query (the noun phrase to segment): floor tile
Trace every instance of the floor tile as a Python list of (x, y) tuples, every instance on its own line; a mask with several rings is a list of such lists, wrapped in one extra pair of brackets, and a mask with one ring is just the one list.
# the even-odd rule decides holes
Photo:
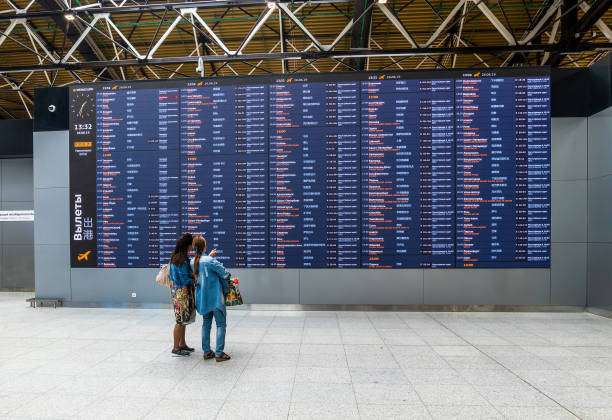
[(373, 345), (344, 345), (347, 361), (350, 368), (356, 368), (356, 367), (377, 369), (392, 368), (398, 369), (399, 366), (394, 356), (385, 346)]
[(396, 420), (411, 419), (431, 419), (427, 408), (421, 404), (414, 404), (410, 405), (402, 404), (359, 404), (358, 407), (361, 419), (375, 420), (382, 419), (392, 419)]
[(611, 367), (607, 367), (606, 364), (596, 360), (584, 357), (577, 356), (571, 357), (564, 356), (558, 357), (545, 357), (544, 360), (559, 369), (568, 370), (597, 370), (601, 371), (606, 370), (612, 372)]
[(503, 415), (499, 413), (496, 409), (490, 406), (428, 406), (427, 408), (433, 419), (438, 420), (467, 419), (473, 420), (480, 419), (484, 420), (504, 419)]
[(469, 382), (454, 369), (430, 369), (408, 368), (404, 368), (403, 371), (409, 382), (415, 385), (464, 385)]
[(570, 408), (578, 407), (597, 408), (612, 408), (612, 399), (610, 396), (594, 387), (544, 387), (541, 388), (544, 393), (552, 398), (562, 406)]
[(425, 405), (441, 405), (445, 406), (464, 405), (488, 405), (488, 403), (471, 385), (414, 385), (415, 389)]
[(59, 376), (51, 375), (29, 374), (12, 378), (9, 383), (11, 391), (17, 393), (44, 393), (52, 390), (67, 382), (71, 381), (75, 377), (71, 376)]
[(525, 382), (513, 372), (503, 369), (458, 369), (457, 371), (469, 384), (485, 386), (499, 386), (524, 385)]
[(421, 337), (415, 333), (410, 333), (403, 329), (383, 329), (379, 331), (380, 336), (385, 344), (392, 345), (427, 345), (426, 341)]
[(351, 344), (355, 345), (364, 344), (364, 345), (385, 344), (378, 334), (369, 335), (341, 334), (341, 340), (343, 344)]
[(145, 418), (147, 420), (164, 420), (176, 417), (180, 412), (180, 418), (193, 420), (200, 419), (214, 419), (223, 404), (223, 400), (193, 400), (185, 398), (177, 399), (163, 399), (154, 407)]
[(162, 397), (167, 395), (172, 389), (176, 387), (179, 381), (175, 379), (150, 378), (146, 377), (132, 377), (126, 379), (120, 383), (109, 392), (108, 395), (118, 397), (137, 393), (138, 397)]
[(587, 420), (608, 420), (612, 418), (612, 408), (595, 408), (577, 407), (570, 410), (577, 415), (580, 419)]
[(455, 369), (486, 369), (490, 370), (497, 369), (501, 369), (504, 367), (494, 360), (484, 355), (479, 355), (477, 356), (447, 356), (443, 357), (443, 359), (447, 365)]
[(295, 378), (295, 383), (342, 383), (351, 384), (351, 375), (348, 368), (336, 368), (314, 367), (298, 367), (296, 371)]
[(373, 368), (363, 368), (357, 367), (355, 368), (350, 368), (350, 376), (353, 384), (368, 384), (372, 383), (389, 384), (410, 384), (409, 379), (401, 369), (393, 369), (387, 368), (383, 369)]
[(37, 394), (29, 392), (28, 393), (6, 392), (6, 388), (2, 388), (5, 390), (0, 392), (0, 416), (8, 416), (12, 412), (17, 409), (25, 405), (29, 405), (32, 400), (39, 398), (45, 394)]
[(337, 367), (344, 368), (342, 367), (348, 368), (347, 360), (345, 354), (309, 354), (301, 353), (299, 356), (298, 367), (323, 367), (332, 368)]
[(457, 345), (462, 345), (471, 344), (461, 337), (454, 335), (449, 335), (447, 336), (421, 336), (422, 340), (427, 344), (431, 346), (436, 346)]
[(472, 346), (466, 345), (458, 346), (460, 345), (435, 345), (431, 347), (436, 353), (442, 356), (479, 356), (481, 355), (480, 351), (476, 348)]
[(302, 354), (324, 356), (329, 356), (327, 355), (344, 357), (346, 353), (345, 347), (343, 345), (327, 344), (304, 344), (299, 348), (299, 352)]
[(253, 367), (249, 366), (245, 368), (240, 377), (240, 381), (251, 382), (272, 382), (276, 383), (283, 382), (292, 382), (296, 375), (296, 367)]
[(567, 410), (561, 407), (499, 407), (498, 409), (508, 420), (523, 420), (527, 419), (532, 420), (546, 420), (550, 419), (567, 420), (576, 420), (577, 417)]
[(212, 379), (205, 377), (198, 381), (183, 381), (176, 384), (176, 386), (166, 395), (174, 396), (183, 394), (185, 389), (193, 390), (189, 394), (189, 399), (200, 400), (222, 400), (226, 399), (234, 387), (235, 381), (220, 381), (217, 379)]
[(68, 381), (62, 383), (50, 392), (57, 392), (58, 394), (69, 395), (82, 395), (99, 396), (107, 394), (114, 388), (118, 386), (124, 379), (116, 377), (92, 376), (77, 376)]
[(322, 420), (348, 420), (359, 419), (359, 413), (356, 404), (336, 403), (326, 403), (316, 402), (295, 402), (291, 404), (289, 415), (288, 419), (301, 420), (309, 420), (313, 419)]
[(10, 413), (10, 416), (19, 418), (23, 417), (30, 418), (34, 418), (40, 416), (51, 418), (67, 418), (76, 416), (83, 408), (94, 401), (96, 397), (81, 395), (58, 395), (55, 393), (49, 393), (34, 399), (23, 405)]
[(160, 401), (156, 398), (133, 398), (132, 397), (107, 397), (88, 405), (78, 412), (77, 417), (81, 419), (97, 419), (106, 420), (111, 418), (116, 419), (128, 419), (141, 418), (149, 414)]
[(580, 379), (584, 383), (586, 383), (592, 386), (601, 387), (612, 387), (612, 371), (592, 370), (571, 370), (570, 373), (575, 377)]
[(332, 403), (343, 404), (355, 402), (355, 397), (352, 385), (348, 384), (341, 384), (319, 383), (315, 384), (311, 383), (295, 383), (292, 396), (292, 402)]
[(230, 400), (238, 403), (243, 401), (254, 402), (288, 402), (290, 401), (293, 384), (292, 382), (278, 383), (247, 382), (239, 380), (232, 389), (228, 398)]
[(224, 403), (216, 418), (220, 420), (226, 420), (234, 419), (238, 420), (247, 419), (253, 419), (272, 420), (277, 419), (282, 420), (287, 419), (290, 406), (289, 402), (258, 402), (235, 400), (230, 399)]
[(477, 391), (491, 404), (495, 406), (554, 406), (558, 405), (554, 401), (538, 390), (525, 384), (517, 386), (476, 386)]
[(523, 380), (536, 387), (559, 386), (584, 386), (589, 384), (583, 380), (582, 380), (575, 375), (567, 371), (561, 370), (526, 370), (528, 371), (519, 370), (515, 373), (523, 379)]
[(290, 367), (298, 365), (299, 353), (276, 353), (278, 354), (270, 353), (265, 354), (259, 353), (254, 353), (248, 361), (248, 366), (275, 367), (275, 366), (282, 367)]
[(415, 392), (413, 386), (409, 384), (391, 384), (369, 383), (363, 384), (353, 384), (357, 404), (380, 404), (381, 402), (399, 404), (414, 404), (420, 402), (419, 397)]

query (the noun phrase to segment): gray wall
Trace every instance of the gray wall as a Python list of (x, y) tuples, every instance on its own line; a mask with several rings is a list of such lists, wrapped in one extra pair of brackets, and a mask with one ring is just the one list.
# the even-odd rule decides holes
[(612, 108), (608, 108), (589, 118), (588, 167), (588, 305), (612, 311)]
[[(5, 221), (0, 223), (0, 290), (34, 290), (34, 264), (32, 258), (34, 247), (34, 222), (28, 221)], [(0, 210), (33, 210), (33, 201), (32, 158), (24, 158), (22, 159), (0, 159)]]
[(550, 303), (556, 305), (586, 305), (587, 237), (587, 154), (588, 120), (584, 116), (574, 118), (552, 118), (552, 147), (551, 224), (551, 266)]
[[(241, 278), (241, 289), (247, 303), (355, 304), (508, 305), (586, 305), (586, 266), (587, 122), (587, 118), (552, 119), (552, 269), (483, 269), (467, 270), (405, 269), (401, 270), (255, 269), (237, 269), (232, 272)], [(168, 291), (154, 283), (155, 269), (69, 269), (68, 190), (68, 132), (34, 132), (34, 194), (36, 215), (35, 229), (36, 295), (40, 297), (60, 297), (75, 303), (95, 302), (99, 304), (112, 304), (129, 302), (150, 303), (168, 303)]]

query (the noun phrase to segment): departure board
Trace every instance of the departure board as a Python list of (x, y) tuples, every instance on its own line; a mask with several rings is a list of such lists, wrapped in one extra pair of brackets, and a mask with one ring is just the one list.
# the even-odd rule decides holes
[(547, 68), (311, 74), (140, 81), (76, 85), (70, 89), (70, 151), (71, 267), (157, 267), (167, 262), (178, 237), (184, 232), (205, 236), (209, 249), (217, 248), (217, 257), (226, 267), (273, 268), (550, 268), (550, 76)]

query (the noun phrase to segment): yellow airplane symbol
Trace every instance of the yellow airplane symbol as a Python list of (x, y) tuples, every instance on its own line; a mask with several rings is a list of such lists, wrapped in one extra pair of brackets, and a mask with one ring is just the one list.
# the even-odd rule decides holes
[(114, 85), (116, 86), (113, 86), (111, 90), (116, 90), (118, 86), (119, 85)]
[(381, 80), (385, 78), (385, 75), (381, 75), (380, 77), (379, 75), (379, 80)]
[(91, 252), (92, 251), (87, 251), (87, 252), (79, 254), (77, 258), (78, 258), (78, 262), (79, 261), (85, 260), (88, 261), (88, 257)]
[(288, 78), (287, 80), (287, 84), (288, 83), (292, 82), (292, 78)]
[(202, 86), (203, 85), (203, 81), (199, 82), (198, 81), (197, 86)]
[(477, 73), (476, 74), (475, 72), (474, 77), (479, 77), (481, 73), (479, 72)]

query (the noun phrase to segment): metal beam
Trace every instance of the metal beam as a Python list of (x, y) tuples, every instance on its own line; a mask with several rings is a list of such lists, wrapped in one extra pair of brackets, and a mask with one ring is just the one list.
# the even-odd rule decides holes
[[(56, 16), (62, 17), (68, 11), (72, 14), (80, 16), (103, 13), (116, 14), (125, 14), (145, 12), (161, 12), (166, 9), (196, 8), (199, 9), (219, 9), (233, 7), (266, 6), (268, 0), (246, 0), (212, 1), (207, 1), (182, 2), (166, 3), (133, 4), (120, 6), (104, 7), (93, 7), (85, 9), (73, 8), (67, 10), (63, 10), (56, 7), (54, 10), (47, 10), (34, 12), (20, 13), (0, 14), (0, 21), (9, 21), (16, 18), (23, 17), (30, 19), (38, 19)], [(290, 3), (305, 4), (313, 4), (346, 3), (347, 0), (295, 0)], [(279, 6), (284, 3), (278, 2)]]
[(607, 43), (579, 43), (572, 49), (567, 49), (558, 44), (528, 45), (511, 45), (489, 46), (411, 48), (356, 51), (347, 50), (274, 53), (260, 53), (237, 55), (211, 55), (199, 57), (195, 56), (186, 56), (143, 59), (130, 59), (90, 62), (63, 62), (50, 64), (32, 65), (0, 66), (0, 74), (7, 73), (58, 70), (75, 70), (91, 68), (149, 65), (159, 65), (174, 64), (206, 62), (221, 62), (225, 63), (250, 61), (311, 60), (352, 58), (375, 57), (408, 57), (457, 54), (487, 54), (533, 52), (548, 52), (562, 54), (575, 53), (585, 51), (612, 51), (612, 42)]
[[(521, 44), (526, 44), (536, 37), (536, 33), (539, 32), (542, 27), (546, 27), (557, 11), (557, 7), (553, 7), (557, 4), (557, 0), (548, 0), (539, 11), (535, 18), (532, 21), (530, 15), (530, 25), (525, 31), (524, 35), (518, 43)], [(525, 62), (527, 57), (524, 55), (513, 55), (507, 60), (507, 65), (511, 66), (516, 63)], [(528, 12), (528, 7), (524, 9)], [(542, 17), (539, 16), (541, 13)]]
[[(350, 50), (361, 49), (369, 49), (370, 45), (370, 35), (372, 12), (372, 7), (368, 8), (368, 3), (371, 4), (377, 0), (355, 0), (353, 8), (353, 21), (356, 24), (352, 27)], [(366, 60), (361, 58), (356, 58), (349, 61), (350, 66), (359, 70), (364, 70)]]
[[(71, 24), (66, 25), (66, 21), (63, 16), (63, 14), (48, 16), (55, 23), (56, 27), (63, 31), (72, 44), (76, 43), (81, 34), (75, 21)], [(85, 43), (82, 43), (76, 48), (85, 61), (89, 61), (100, 60), (104, 61), (106, 58), (95, 42), (91, 42), (88, 38)], [(54, 0), (35, 0), (45, 11), (58, 11), (58, 6)], [(106, 69), (112, 78), (116, 79), (120, 79), (120, 77), (115, 69)]]
[[(562, 37), (561, 42), (565, 49), (574, 49), (581, 41), (584, 34), (594, 26), (612, 5), (612, 0), (598, 0), (591, 4), (590, 8), (585, 12), (581, 19), (577, 22), (577, 13), (578, 5), (577, 0), (573, 1), (569, 0), (564, 0), (564, 7), (569, 8), (565, 11), (561, 21), (562, 31)], [(564, 57), (558, 53), (552, 53), (546, 64), (553, 66), (558, 66), (563, 61)]]
[(561, 41), (566, 43), (570, 41), (575, 35), (576, 26), (578, 21), (578, 11), (577, 4), (583, 0), (563, 0), (561, 10), (562, 14), (561, 21)]
[[(612, 42), (612, 31), (600, 18), (595, 24), (595, 25), (602, 33), (608, 40)], [(581, 3), (580, 6), (582, 10), (586, 13), (589, 9), (590, 7), (585, 3)]]
[(1, 105), (0, 106), (0, 110), (8, 115), (13, 119), (17, 119), (17, 117), (7, 109)]

